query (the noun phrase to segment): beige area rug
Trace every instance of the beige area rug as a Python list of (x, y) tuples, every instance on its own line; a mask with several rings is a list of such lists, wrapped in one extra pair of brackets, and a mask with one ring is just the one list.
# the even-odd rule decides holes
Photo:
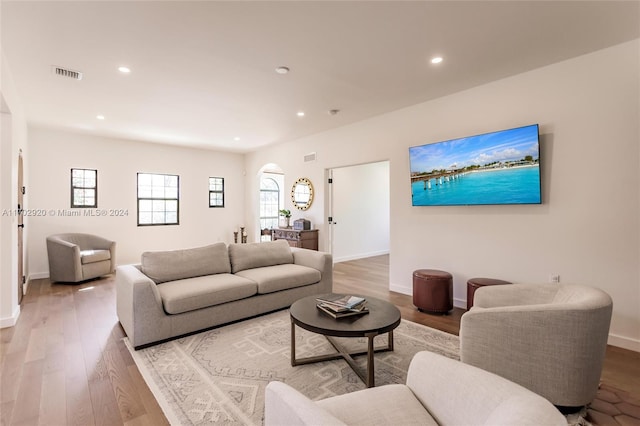
[[(264, 389), (269, 382), (276, 380), (286, 382), (313, 400), (317, 400), (367, 388), (343, 359), (294, 367), (290, 366), (290, 321), (287, 309), (274, 313), (218, 328), (137, 351), (133, 351), (126, 337), (125, 342), (146, 382), (172, 425), (262, 425), (264, 410)], [(426, 350), (455, 359), (459, 358), (459, 340), (457, 336), (404, 320), (394, 332), (394, 351), (377, 353), (375, 357), (375, 386), (405, 382), (409, 364), (415, 353)], [(296, 327), (296, 353), (298, 358), (336, 352), (324, 337)], [(592, 426), (586, 421), (586, 409), (566, 417), (569, 426)], [(366, 350), (366, 339), (339, 339), (340, 343), (349, 349)], [(376, 346), (386, 346), (387, 335), (376, 337)], [(365, 366), (366, 356), (356, 358), (361, 368)]]
[[(287, 309), (274, 313), (211, 330), (137, 351), (130, 350), (138, 367), (171, 424), (176, 425), (262, 425), (263, 419), (265, 386), (272, 380), (283, 381), (315, 400), (367, 388), (344, 360), (338, 360), (292, 367), (290, 363), (290, 321)], [(375, 354), (376, 385), (405, 382), (409, 364), (415, 352), (427, 350), (458, 359), (459, 337), (404, 320), (394, 332), (394, 351)], [(336, 352), (324, 337), (296, 327), (296, 346), (297, 358)], [(366, 349), (366, 339), (339, 339), (346, 347)], [(376, 346), (387, 344), (386, 335), (376, 337)], [(364, 367), (367, 357), (357, 357), (357, 361)]]

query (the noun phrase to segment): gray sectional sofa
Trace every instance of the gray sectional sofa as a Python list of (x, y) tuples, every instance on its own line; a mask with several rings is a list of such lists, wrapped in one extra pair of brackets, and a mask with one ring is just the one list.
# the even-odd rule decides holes
[(227, 245), (222, 243), (191, 249), (143, 253), (140, 264), (119, 266), (116, 271), (117, 315), (132, 345), (135, 349), (200, 330), (288, 307), (296, 300), (314, 294), (328, 293), (332, 291), (332, 256), (327, 253), (303, 249), (291, 248), (284, 239), (271, 242)]

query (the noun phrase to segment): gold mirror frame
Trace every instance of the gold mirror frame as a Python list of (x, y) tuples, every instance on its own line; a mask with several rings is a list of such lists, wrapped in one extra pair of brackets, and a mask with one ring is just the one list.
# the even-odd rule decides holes
[(296, 208), (299, 210), (306, 210), (312, 205), (314, 193), (313, 188), (311, 181), (307, 178), (298, 178), (294, 183), (291, 192), (291, 199), (294, 206)]

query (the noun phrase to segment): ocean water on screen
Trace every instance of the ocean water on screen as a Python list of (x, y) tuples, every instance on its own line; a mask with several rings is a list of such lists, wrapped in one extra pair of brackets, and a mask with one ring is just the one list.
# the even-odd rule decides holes
[(507, 168), (495, 170), (480, 171), (468, 173), (457, 178), (445, 181), (441, 184), (435, 180), (431, 179), (431, 189), (425, 189), (425, 184), (422, 180), (412, 183), (412, 202), (414, 206), (453, 205), (513, 204), (537, 204), (541, 203), (540, 182), (540, 174), (539, 165), (534, 166)]

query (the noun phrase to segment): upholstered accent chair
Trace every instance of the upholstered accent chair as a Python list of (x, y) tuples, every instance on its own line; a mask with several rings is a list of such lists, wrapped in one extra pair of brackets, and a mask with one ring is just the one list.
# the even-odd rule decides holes
[(313, 401), (283, 382), (269, 382), (265, 392), (265, 426), (296, 425), (364, 425), (368, 426), (383, 425), (467, 425), (523, 425), (567, 425), (566, 419), (551, 403), (523, 387), (491, 373), (431, 352), (419, 352), (413, 358), (409, 368), (406, 385), (398, 384), (380, 386), (333, 397), (318, 401)]
[(113, 273), (116, 266), (116, 243), (101, 237), (89, 234), (79, 233), (64, 233), (50, 236), (46, 238), (50, 276), (51, 282), (79, 282)]
[(599, 384), (606, 348), (612, 310), (612, 300), (608, 294), (599, 289), (582, 285), (562, 284), (517, 284), (511, 285), (482, 287), (474, 294), (474, 306), (462, 316), (460, 331), (461, 361), (497, 374), (519, 384), (544, 397), (556, 406), (565, 407), (578, 407), (588, 404), (595, 397)]

